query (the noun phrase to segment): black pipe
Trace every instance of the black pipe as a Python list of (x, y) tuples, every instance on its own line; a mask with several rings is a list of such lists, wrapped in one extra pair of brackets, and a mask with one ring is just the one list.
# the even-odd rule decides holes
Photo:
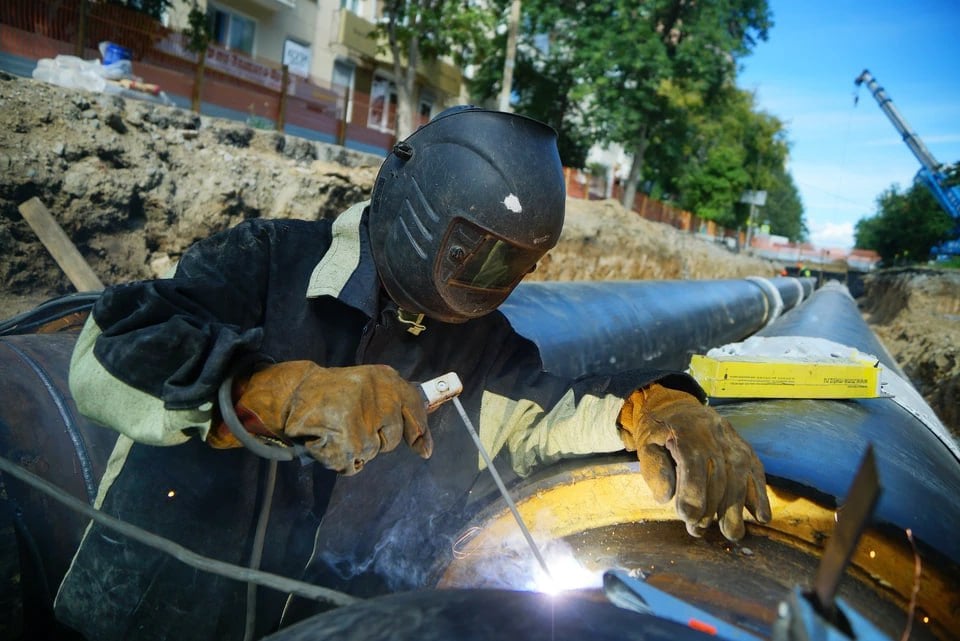
[[(30, 334), (0, 337), (0, 399), (0, 455), (34, 473), (44, 477), (71, 495), (90, 504), (96, 496), (96, 488), (117, 437), (117, 433), (89, 422), (76, 411), (68, 391), (67, 373), (76, 333)], [(22, 511), (22, 520), (43, 555), (43, 567), (32, 568), (36, 580), (56, 587), (67, 569), (87, 521), (82, 515), (50, 501), (44, 494), (12, 478), (6, 478), (5, 485), (9, 500), (14, 501)]]
[(719, 345), (740, 340), (756, 332), (772, 320), (776, 301), (770, 293), (771, 285), (780, 292), (784, 308), (788, 309), (800, 301), (801, 278), (766, 279), (766, 284), (747, 279), (728, 280), (674, 281), (533, 282), (522, 283), (500, 308), (518, 333), (531, 339), (540, 349), (546, 370), (562, 375), (602, 374), (633, 369), (684, 369), (691, 355)]
[[(756, 449), (769, 475), (791, 481), (842, 501), (852, 480), (854, 462), (859, 460), (869, 444), (874, 446), (883, 493), (875, 512), (875, 520), (903, 530), (910, 528), (918, 539), (960, 563), (960, 504), (955, 500), (960, 489), (960, 461), (943, 438), (942, 426), (932, 428), (890, 398), (839, 400), (780, 399), (730, 402), (711, 401)], [(867, 325), (845, 287), (823, 287), (805, 303), (760, 332), (757, 336), (796, 337), (799, 343), (805, 337), (827, 339), (874, 356), (893, 373), (902, 375), (899, 367)], [(933, 416), (933, 412), (925, 406), (918, 408)]]

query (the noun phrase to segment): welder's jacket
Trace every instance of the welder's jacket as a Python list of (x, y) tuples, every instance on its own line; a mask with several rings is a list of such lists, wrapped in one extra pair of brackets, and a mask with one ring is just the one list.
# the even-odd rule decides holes
[[(218, 386), (249, 355), (277, 362), (308, 359), (328, 367), (387, 363), (409, 381), (424, 381), (454, 370), (465, 384), (461, 399), (507, 482), (561, 458), (623, 449), (615, 420), (627, 394), (655, 380), (703, 396), (696, 384), (686, 375), (639, 372), (570, 380), (544, 373), (534, 344), (515, 333), (499, 311), (459, 325), (425, 321), (426, 331), (414, 336), (382, 290), (367, 240), (365, 203), (345, 211), (336, 221), (250, 220), (195, 245), (182, 258), (173, 278), (119, 285), (104, 291), (78, 341), (71, 364), (70, 387), (80, 412), (122, 433), (96, 499), (102, 510), (171, 539), (196, 552), (247, 566), (260, 503), (266, 462), (245, 450), (215, 450), (205, 445)], [(450, 556), (452, 545), (471, 515), (496, 498), (496, 490), (455, 408), (449, 403), (429, 416), (434, 445), (433, 457), (425, 461), (404, 446), (375, 458), (356, 476), (339, 478), (318, 464), (281, 462), (261, 569), (366, 596), (429, 585)], [(56, 616), (93, 639), (195, 639), (242, 638), (246, 586), (193, 568), (93, 523), (56, 598)], [(286, 597), (261, 587), (258, 592), (258, 637), (277, 627)], [(290, 600), (283, 625), (316, 609), (313, 604)]]

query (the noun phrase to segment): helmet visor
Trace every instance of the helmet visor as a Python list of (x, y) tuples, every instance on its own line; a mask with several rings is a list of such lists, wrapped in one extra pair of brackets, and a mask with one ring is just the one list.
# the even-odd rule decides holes
[(479, 244), (454, 273), (450, 280), (451, 284), (467, 287), (483, 289), (510, 289), (535, 265), (537, 258), (530, 250), (512, 245), (503, 240), (486, 234)]
[(452, 311), (462, 319), (472, 318), (492, 311), (506, 298), (525, 275), (531, 271), (545, 251), (519, 245), (463, 219), (456, 219), (449, 228), (437, 259), (434, 275), (437, 291)]

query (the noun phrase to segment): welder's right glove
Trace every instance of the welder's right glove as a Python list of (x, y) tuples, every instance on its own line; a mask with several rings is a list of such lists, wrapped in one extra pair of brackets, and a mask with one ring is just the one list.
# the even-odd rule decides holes
[(734, 430), (729, 421), (688, 393), (653, 384), (634, 392), (625, 402), (619, 416), (620, 433), (627, 450), (637, 452), (642, 473), (656, 500), (664, 504), (675, 496), (677, 512), (692, 536), (701, 536), (714, 520), (719, 520), (721, 532), (729, 540), (738, 540), (744, 536), (743, 510), (744, 506), (760, 522), (769, 522), (771, 514), (763, 466), (751, 446)]
[[(253, 434), (302, 438), (309, 453), (326, 467), (345, 475), (354, 474), (379, 453), (393, 450), (402, 439), (424, 459), (432, 454), (432, 439), (428, 428), (426, 404), (418, 389), (387, 365), (366, 365), (338, 368), (323, 368), (310, 361), (291, 361), (270, 365), (246, 378), (235, 380), (233, 388), (234, 409), (245, 429)], [(215, 420), (206, 442), (217, 448), (238, 447), (242, 445), (222, 421)]]

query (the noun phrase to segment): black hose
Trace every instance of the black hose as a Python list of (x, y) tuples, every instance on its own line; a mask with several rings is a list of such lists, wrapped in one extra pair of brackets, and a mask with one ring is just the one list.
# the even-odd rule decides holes
[(73, 313), (89, 311), (101, 294), (100, 291), (71, 294), (51, 299), (27, 311), (4, 320), (0, 321), (0, 336), (34, 333), (36, 329), (49, 322)]
[[(263, 498), (253, 543), (249, 567), (254, 570), (259, 570), (263, 551), (266, 531), (272, 507), (272, 500), (276, 482), (277, 469), (278, 463), (276, 459), (268, 461), (267, 478), (264, 489)], [(244, 641), (252, 641), (255, 629), (257, 598), (257, 586), (256, 582), (250, 582), (247, 587), (246, 622)]]
[(289, 461), (308, 455), (305, 447), (299, 444), (274, 444), (260, 439), (246, 431), (242, 425), (234, 410), (232, 395), (232, 385), (234, 377), (231, 373), (221, 384), (218, 390), (218, 403), (221, 416), (233, 435), (238, 439), (243, 446), (255, 454), (269, 460), (284, 461)]

